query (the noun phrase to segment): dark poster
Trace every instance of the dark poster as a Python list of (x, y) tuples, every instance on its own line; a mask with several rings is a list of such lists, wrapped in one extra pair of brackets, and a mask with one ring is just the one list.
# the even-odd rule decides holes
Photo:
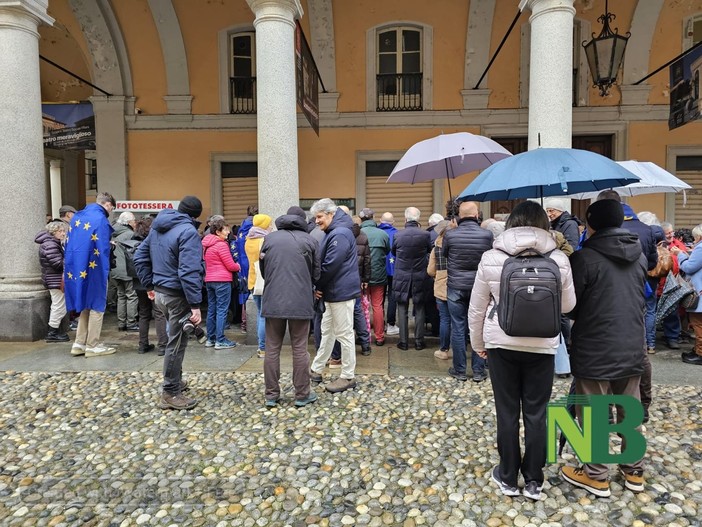
[(702, 46), (681, 58), (670, 66), (670, 104), (669, 129), (673, 129), (700, 118), (700, 114), (702, 107), (702, 100), (700, 96), (700, 76), (702, 72)]
[(42, 104), (42, 119), (44, 143), (45, 148), (76, 150), (90, 150), (95, 149), (96, 140), (95, 127), (95, 121), (92, 103), (77, 103), (75, 104)]
[(319, 136), (319, 75), (310, 49), (299, 22), (296, 21), (295, 41), (297, 98), (297, 102), (308, 121), (317, 134)]

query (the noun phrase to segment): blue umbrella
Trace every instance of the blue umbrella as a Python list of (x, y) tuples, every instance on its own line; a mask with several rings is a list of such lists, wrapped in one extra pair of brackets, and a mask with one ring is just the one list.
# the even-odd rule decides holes
[(489, 201), (561, 196), (583, 192), (590, 192), (619, 187), (638, 182), (640, 178), (606, 157), (586, 150), (559, 148), (539, 148), (498, 161), (486, 169), (458, 196), (459, 201)]

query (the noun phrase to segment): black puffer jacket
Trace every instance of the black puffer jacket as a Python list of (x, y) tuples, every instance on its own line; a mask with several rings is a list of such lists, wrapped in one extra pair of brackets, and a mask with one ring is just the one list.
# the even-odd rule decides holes
[(44, 230), (38, 233), (35, 239), (35, 243), (40, 244), (39, 253), (39, 257), (42, 274), (42, 282), (47, 289), (60, 289), (61, 285), (64, 266), (64, 249), (60, 241), (48, 232)]
[(479, 263), (485, 251), (492, 249), (493, 239), (492, 233), (485, 229), (481, 228), (476, 218), (463, 218), (459, 220), (456, 228), (446, 231), (444, 237), (442, 253), (447, 260), (447, 268), (448, 274), (447, 287), (458, 290), (472, 290)]
[(582, 248), (570, 257), (577, 302), (575, 309), (568, 315), (575, 320), (572, 330), (572, 344), (570, 350), (571, 371), (575, 377), (594, 380), (613, 380), (626, 378), (642, 374), (645, 343), (644, 314), (644, 287), (647, 264), (636, 235), (621, 228), (608, 228), (597, 232), (584, 243)]
[(361, 232), (361, 227), (354, 223), (352, 230), (356, 240), (357, 255), (358, 259), (359, 275), (362, 283), (369, 283), (371, 278), (371, 254), (369, 245), (369, 241), (365, 233)]
[(568, 212), (564, 211), (560, 216), (551, 222), (551, 228), (563, 234), (567, 242), (574, 248), (578, 246), (580, 235), (577, 220)]
[(406, 223), (404, 230), (398, 231), (394, 236), (392, 247), (392, 252), (395, 256), (395, 262), (393, 284), (393, 289), (397, 302), (408, 303), (410, 298), (416, 303), (424, 302), (431, 289), (429, 278), (427, 273), (428, 257), (432, 249), (430, 233), (420, 228), (417, 222), (411, 221)]

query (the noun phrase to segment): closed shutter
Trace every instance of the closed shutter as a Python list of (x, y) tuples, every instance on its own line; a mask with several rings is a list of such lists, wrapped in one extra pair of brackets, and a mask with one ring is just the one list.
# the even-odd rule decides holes
[(675, 229), (686, 228), (692, 228), (702, 223), (702, 171), (678, 171), (676, 176), (684, 181), (694, 188), (686, 191), (687, 203), (683, 207), (683, 192), (678, 192), (675, 196)]
[(258, 202), (258, 189), (256, 177), (237, 177), (233, 178), (222, 178), (222, 185), (223, 216), (231, 224), (239, 224), (243, 219), (247, 217), (247, 207)]
[(375, 220), (379, 222), (381, 214), (385, 212), (391, 212), (395, 219), (395, 226), (401, 228), (404, 223), (404, 212), (406, 208), (412, 206), (418, 208), (421, 212), (421, 221), (425, 226), (429, 217), (433, 212), (434, 197), (433, 192), (433, 182), (431, 181), (410, 185), (405, 183), (385, 183), (397, 161), (367, 161), (366, 166), (366, 206), (375, 212)]

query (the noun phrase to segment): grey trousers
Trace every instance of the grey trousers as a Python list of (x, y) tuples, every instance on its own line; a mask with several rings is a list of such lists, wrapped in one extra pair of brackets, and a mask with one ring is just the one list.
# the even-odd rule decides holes
[(156, 292), (155, 301), (156, 306), (164, 315), (168, 322), (168, 341), (165, 350), (163, 373), (164, 377), (163, 392), (173, 395), (180, 395), (183, 360), (188, 341), (188, 336), (183, 334), (182, 325), (179, 321), (186, 315), (191, 313), (191, 309), (185, 298)]
[[(409, 303), (405, 303), (397, 302), (397, 322), (399, 329), (399, 341), (403, 343), (407, 344), (408, 340), (408, 331)], [(423, 341), (425, 334), (425, 305), (422, 301), (416, 304), (413, 301), (413, 305), (415, 313), (415, 326), (414, 333), (415, 341)]]
[(310, 324), (310, 320), (286, 319), (281, 319), (266, 317), (265, 322), (266, 336), (265, 341), (266, 345), (264, 363), (265, 395), (266, 400), (277, 400), (280, 396), (280, 353), (287, 324), (289, 328), (293, 362), (293, 384), (295, 388), (295, 399), (300, 400), (306, 399), (310, 393), (310, 360), (307, 348)]

